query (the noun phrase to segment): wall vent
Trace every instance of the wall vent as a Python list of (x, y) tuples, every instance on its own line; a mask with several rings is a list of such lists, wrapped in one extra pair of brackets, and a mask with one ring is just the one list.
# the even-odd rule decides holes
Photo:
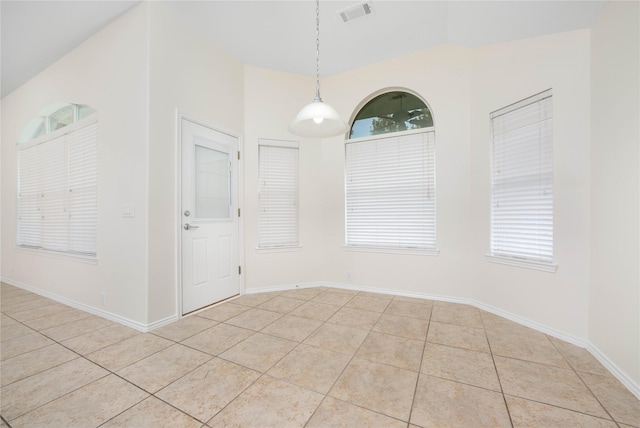
[(373, 13), (371, 2), (368, 0), (363, 2), (343, 9), (338, 11), (338, 12), (344, 23), (350, 22), (357, 19), (362, 18)]

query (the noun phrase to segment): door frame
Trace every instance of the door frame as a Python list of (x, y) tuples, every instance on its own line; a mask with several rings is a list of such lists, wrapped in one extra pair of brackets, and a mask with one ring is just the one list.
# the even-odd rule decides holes
[[(175, 173), (176, 182), (175, 193), (176, 197), (174, 213), (175, 217), (174, 225), (175, 234), (176, 276), (175, 280), (176, 286), (175, 295), (177, 319), (183, 318), (182, 309), (182, 293), (183, 289), (182, 278), (182, 141), (182, 121), (187, 120), (191, 122), (238, 139), (238, 151), (242, 154), (237, 163), (238, 195), (238, 207), (241, 211), (241, 215), (238, 221), (238, 261), (240, 266), (244, 267), (244, 209), (243, 205), (244, 197), (243, 178), (244, 148), (244, 141), (242, 135), (219, 126), (210, 121), (204, 120), (176, 109), (175, 121), (175, 154), (176, 158)], [(244, 272), (240, 275), (239, 294), (244, 294), (245, 289)], [(195, 311), (188, 315), (194, 314), (200, 311)]]

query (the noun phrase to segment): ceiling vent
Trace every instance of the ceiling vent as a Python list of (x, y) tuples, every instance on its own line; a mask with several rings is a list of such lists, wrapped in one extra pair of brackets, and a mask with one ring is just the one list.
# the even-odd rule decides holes
[(373, 10), (371, 5), (371, 1), (368, 0), (363, 2), (343, 9), (338, 11), (338, 12), (344, 23), (350, 22), (354, 20), (362, 18), (373, 13)]

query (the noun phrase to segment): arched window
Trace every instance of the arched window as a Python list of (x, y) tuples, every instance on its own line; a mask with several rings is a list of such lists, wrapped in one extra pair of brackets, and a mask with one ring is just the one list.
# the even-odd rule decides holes
[(433, 127), (433, 120), (431, 112), (426, 103), (416, 96), (410, 93), (401, 91), (390, 91), (377, 96), (368, 101), (358, 112), (353, 121), (350, 132), (351, 139), (402, 131)]
[(427, 254), (437, 254), (436, 243), (435, 179), (435, 130), (431, 111), (425, 102), (416, 95), (402, 91), (389, 91), (376, 96), (365, 103), (353, 116), (350, 137), (345, 143), (345, 220), (345, 241), (347, 249), (373, 251), (413, 252)]
[(43, 110), (39, 116), (30, 121), (23, 133), (18, 143), (23, 143), (53, 132), (64, 127), (93, 115), (96, 114), (96, 110), (89, 106), (80, 104), (56, 103)]
[(17, 245), (21, 247), (92, 256), (96, 256), (97, 238), (97, 113), (93, 108), (84, 105), (60, 103), (49, 107), (27, 125), (17, 147), (18, 168), (17, 175)]

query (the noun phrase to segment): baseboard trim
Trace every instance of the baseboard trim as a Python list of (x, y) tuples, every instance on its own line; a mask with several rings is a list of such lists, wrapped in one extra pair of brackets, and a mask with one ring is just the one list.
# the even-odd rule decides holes
[(327, 282), (312, 282), (290, 285), (274, 286), (263, 288), (255, 288), (246, 290), (247, 294), (275, 291), (286, 291), (298, 288), (309, 288), (321, 286), (349, 290), (394, 295), (454, 303), (467, 304), (478, 308), (553, 337), (586, 349), (601, 363), (633, 394), (640, 400), (640, 384), (635, 382), (600, 350), (589, 341), (566, 333), (539, 323), (476, 300), (415, 292), (409, 292), (350, 284)]
[(320, 286), (324, 286), (327, 284), (324, 282), (308, 282), (306, 283), (287, 284), (285, 285), (273, 286), (257, 288), (253, 288), (245, 289), (244, 294), (256, 294), (269, 292), (288, 291), (297, 289), (318, 287)]
[(624, 372), (593, 344), (589, 343), (586, 349), (625, 386), (633, 394), (640, 400), (640, 384), (636, 383)]
[(171, 322), (166, 319), (150, 324), (141, 323), (122, 316), (81, 303), (74, 300), (63, 297), (51, 292), (44, 290), (7, 278), (1, 278), (1, 281), (8, 284), (34, 293), (66, 305), (92, 314), (118, 323), (137, 330), (141, 332), (149, 332), (151, 329), (159, 327), (158, 323), (162, 323), (161, 325)]
[(149, 324), (147, 324), (147, 330), (144, 332), (149, 332), (153, 330), (169, 324), (180, 319), (180, 317), (176, 314), (173, 315), (165, 318), (154, 322)]

